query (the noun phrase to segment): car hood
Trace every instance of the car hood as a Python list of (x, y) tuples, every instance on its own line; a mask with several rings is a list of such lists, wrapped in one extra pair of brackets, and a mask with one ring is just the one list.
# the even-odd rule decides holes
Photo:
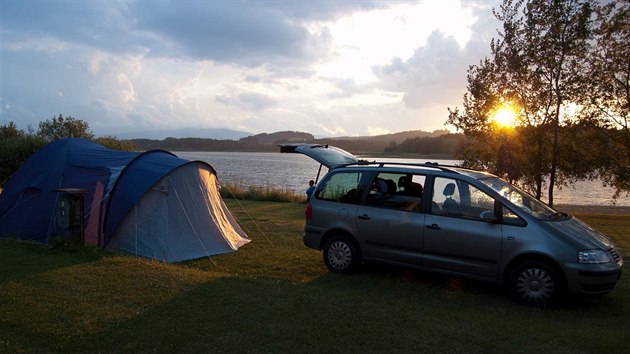
[(282, 144), (280, 147), (282, 153), (301, 153), (311, 158), (330, 169), (339, 166), (355, 163), (359, 161), (357, 157), (346, 151), (333, 146), (316, 144)]
[(563, 235), (571, 242), (580, 248), (585, 249), (598, 249), (608, 250), (614, 246), (612, 242), (606, 236), (575, 217), (568, 218), (570, 219), (559, 221), (550, 221), (546, 222), (547, 226), (553, 230), (554, 234)]

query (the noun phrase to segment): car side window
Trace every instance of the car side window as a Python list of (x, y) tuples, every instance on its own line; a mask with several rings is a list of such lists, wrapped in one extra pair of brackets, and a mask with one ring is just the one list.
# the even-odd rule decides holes
[(363, 184), (366, 178), (365, 173), (359, 172), (340, 172), (332, 175), (326, 180), (320, 183), (315, 193), (315, 198), (325, 200), (345, 203), (358, 204), (364, 189)]
[(516, 214), (509, 209), (504, 206), (502, 206), (502, 219), (504, 224), (509, 225), (515, 226), (519, 226), (523, 227), (527, 225), (526, 221), (524, 220)]
[(401, 210), (403, 211), (420, 212), (422, 208), (423, 187), (426, 177), (423, 175), (408, 173), (391, 173), (379, 173), (371, 184), (368, 194), (366, 204), (370, 206)]
[(433, 214), (477, 220), (490, 221), (494, 213), (494, 209), (495, 199), (484, 192), (466, 182), (450, 178), (436, 177), (434, 181), (433, 195), (431, 211)]

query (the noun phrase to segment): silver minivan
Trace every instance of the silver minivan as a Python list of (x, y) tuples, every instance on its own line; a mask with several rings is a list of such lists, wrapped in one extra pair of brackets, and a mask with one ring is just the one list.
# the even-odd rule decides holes
[(416, 164), (359, 161), (356, 157), (345, 151), (331, 146), (311, 144), (281, 144), (281, 152), (302, 153), (316, 160), (330, 170), (319, 182), (305, 210), (306, 219), (304, 245), (323, 252), (324, 262), (331, 272), (352, 273), (365, 260), (505, 284), (518, 302), (535, 306), (553, 306), (565, 293), (604, 294), (612, 291), (622, 273), (623, 259), (609, 239), (578, 219), (549, 207), (525, 192), (492, 174), (451, 166), (445, 166), (432, 163)]

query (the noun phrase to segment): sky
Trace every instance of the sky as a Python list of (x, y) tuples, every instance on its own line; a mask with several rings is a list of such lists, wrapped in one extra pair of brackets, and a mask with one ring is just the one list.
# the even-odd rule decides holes
[(467, 69), (489, 55), (491, 38), (497, 38), (500, 25), (491, 12), (500, 5), (497, 0), (475, 1), (438, 0), (416, 1), (317, 1), (311, 0), (229, 1), (191, 0), (151, 1), (1, 0), (0, 5), (0, 125), (12, 121), (21, 129), (37, 129), (39, 122), (62, 114), (86, 121), (97, 136), (159, 130), (225, 128), (254, 134), (290, 130), (307, 132), (319, 137), (376, 135), (411, 130), (455, 129), (445, 125), (449, 108), (461, 106), (466, 89)]

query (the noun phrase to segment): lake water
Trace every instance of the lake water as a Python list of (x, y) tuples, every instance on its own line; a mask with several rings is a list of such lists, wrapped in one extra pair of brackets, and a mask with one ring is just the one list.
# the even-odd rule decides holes
[[(246, 187), (248, 186), (271, 187), (286, 189), (298, 194), (304, 193), (308, 185), (308, 180), (316, 178), (320, 164), (302, 154), (261, 153), (243, 152), (175, 152), (179, 157), (190, 160), (199, 160), (207, 162), (214, 167), (221, 183), (232, 183)], [(593, 205), (611, 205), (611, 198), (614, 189), (602, 187), (599, 182), (580, 181), (569, 187), (565, 187), (554, 192), (554, 204)], [(376, 160), (385, 160), (393, 162), (425, 163), (427, 159), (410, 159), (376, 158)], [(616, 205), (621, 206), (630, 206), (630, 198), (622, 197), (617, 200)], [(457, 164), (457, 160), (430, 160), (443, 164)], [(323, 166), (320, 179), (328, 170)], [(375, 160), (366, 155), (365, 160)]]

